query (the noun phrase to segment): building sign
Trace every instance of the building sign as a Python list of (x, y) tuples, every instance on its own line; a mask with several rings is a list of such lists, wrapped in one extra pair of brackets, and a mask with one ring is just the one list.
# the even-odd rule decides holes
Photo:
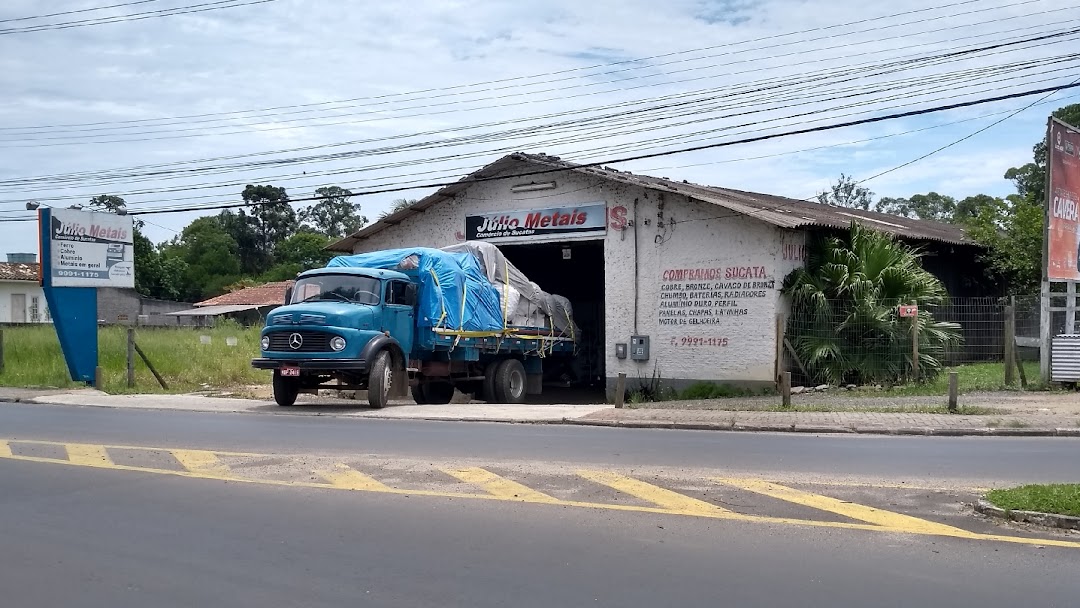
[(1057, 120), (1051, 120), (1049, 131), (1049, 180), (1047, 222), (1047, 263), (1046, 274), (1048, 279), (1057, 281), (1080, 280), (1080, 132)]
[(765, 266), (757, 264), (711, 267), (702, 266), (663, 269), (661, 273), (657, 322), (661, 340), (667, 340), (672, 347), (680, 347), (708, 349), (728, 347), (733, 339), (729, 333), (746, 336), (746, 325), (759, 325), (761, 312), (767, 309), (776, 292), (776, 281)]
[(134, 288), (133, 222), (131, 216), (63, 209), (54, 209), (50, 213), (48, 231), (50, 251), (50, 277), (52, 287), (111, 287)]
[(523, 238), (542, 237), (547, 235), (605, 233), (607, 226), (606, 204), (602, 203), (590, 203), (580, 206), (500, 212), (481, 215), (466, 216), (465, 235), (468, 240), (479, 240), (501, 238)]
[(899, 317), (904, 318), (913, 318), (918, 316), (918, 305), (900, 305), (898, 309)]

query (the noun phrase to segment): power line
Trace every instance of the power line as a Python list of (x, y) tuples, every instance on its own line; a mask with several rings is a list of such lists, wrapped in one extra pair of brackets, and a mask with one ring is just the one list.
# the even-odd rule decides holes
[[(860, 184), (877, 178), (911, 165), (967, 140), (1000, 124), (1036, 105), (1054, 95), (1058, 91), (1051, 91), (1044, 96), (996, 121), (967, 135), (909, 161), (886, 170), (882, 171), (855, 183)], [(1073, 80), (1071, 84), (1075, 84), (1080, 83), (1080, 78)]]
[[(419, 105), (397, 107), (381, 111), (365, 110), (358, 114), (375, 114), (373, 118), (293, 125), (287, 123), (350, 117), (354, 117), (358, 113), (347, 113), (324, 116), (262, 122), (206, 126), (117, 133), (99, 133), (80, 135), (65, 135), (61, 132), (42, 132), (16, 133), (12, 135), (50, 135), (43, 137), (8, 139), (9, 142), (28, 142), (21, 145), (4, 145), (8, 148), (29, 148), (62, 147), (74, 145), (105, 145), (109, 144), (238, 135), (310, 128), (335, 127), (385, 121), (388, 115), (405, 110), (444, 107), (453, 107), (446, 110), (420, 112), (394, 116), (400, 118), (426, 117), (462, 112), (471, 112), (517, 105), (530, 105), (547, 101), (561, 101), (613, 92), (623, 92), (636, 89), (670, 85), (707, 79), (717, 76), (698, 76), (671, 81), (644, 84), (635, 86), (587, 92), (570, 95), (562, 94), (545, 99), (529, 99), (507, 104), (506, 99), (544, 93), (556, 93), (574, 89), (591, 88), (607, 84), (656, 78), (687, 72), (693, 72), (755, 61), (762, 61), (807, 54), (794, 51), (785, 54), (682, 69), (659, 74), (648, 74), (606, 81), (556, 87), (535, 91), (517, 92), (464, 100), (446, 100), (444, 95), (438, 102)], [(816, 49), (812, 52), (881, 43), (886, 40), (907, 38), (907, 34), (849, 43)], [(734, 54), (771, 47), (759, 47), (669, 63), (678, 63)], [(1023, 14), (977, 23), (970, 26), (1007, 21), (1020, 18), (1029, 18), (1033, 14)], [(945, 31), (951, 34), (949, 42), (966, 39), (954, 37), (955, 25), (924, 32), (923, 34)], [(457, 106), (484, 101), (497, 101), (496, 105), (461, 108)], [(729, 76), (776, 68), (759, 68), (725, 74)], [(139, 125), (124, 127), (101, 127), (85, 131), (135, 128)], [(184, 123), (153, 125), (148, 128), (180, 126)], [(601, 74), (608, 74), (642, 68), (627, 68)], [(1022, 44), (1043, 38), (1021, 40), (1012, 44)], [(805, 41), (797, 41), (773, 46), (783, 46), (800, 43)], [(980, 34), (969, 38), (982, 38), (993, 34)], [(267, 124), (274, 125), (268, 128), (249, 128)], [(1066, 9), (1053, 9), (1042, 13), (1058, 12)], [(393, 103), (385, 101), (367, 107)], [(904, 48), (917, 48), (925, 45), (912, 45)], [(1055, 35), (1066, 35), (1070, 32), (1062, 31)], [(146, 134), (151, 137), (132, 137)], [(235, 129), (227, 132), (218, 129)], [(809, 63), (825, 61), (818, 59)], [(651, 67), (657, 67), (668, 64), (659, 64)], [(110, 139), (96, 139), (103, 136)]]
[[(482, 156), (503, 152), (513, 151), (516, 147), (507, 149), (485, 150), (462, 155), (457, 155), (436, 159), (428, 159), (424, 161), (409, 161), (401, 163), (393, 163), (380, 166), (322, 171), (304, 175), (310, 179), (321, 176), (336, 175), (379, 169), (413, 165), (441, 160)], [(236, 186), (236, 183), (208, 183), (142, 191), (123, 192), (117, 193), (126, 196), (167, 192), (178, 192), (196, 189), (225, 187)], [(729, 130), (743, 126), (758, 125), (779, 120), (789, 120), (813, 114), (821, 114), (823, 110), (815, 110), (810, 112), (738, 125), (733, 125), (713, 130), (713, 132)], [(635, 127), (633, 131), (627, 131), (626, 134), (633, 134), (675, 126), (691, 124), (711, 119), (694, 118), (688, 121), (674, 125), (653, 125), (643, 129)], [(569, 138), (565, 137), (567, 124), (558, 124), (551, 127), (562, 130), (563, 141), (567, 142), (580, 141), (587, 141), (591, 139), (591, 135), (587, 133)], [(807, 100), (800, 97), (792, 97), (791, 100), (795, 103), (775, 108), (766, 108), (765, 111), (773, 111), (789, 107), (796, 107), (806, 105)], [(837, 106), (833, 110), (882, 102), (890, 99), (887, 97), (882, 99), (873, 99), (853, 104)], [(878, 90), (869, 92), (894, 91), (902, 91), (896, 83), (885, 83), (880, 85)], [(290, 175), (264, 176), (258, 179), (279, 181), (285, 178), (302, 178), (300, 174)], [(88, 194), (43, 198), (39, 200), (68, 200), (85, 198)], [(643, 144), (624, 145), (609, 147), (605, 151), (608, 155), (613, 151), (630, 148), (640, 148)], [(959, 86), (955, 83), (950, 83), (946, 80), (942, 86), (949, 91), (955, 91), (972, 86), (964, 87)], [(732, 117), (756, 113), (760, 110), (755, 109), (747, 112), (728, 114), (722, 117)], [(609, 133), (621, 134), (612, 130), (613, 125), (603, 124), (598, 127)], [(627, 124), (629, 126), (645, 123), (650, 123), (652, 119), (647, 120), (643, 118)], [(841, 99), (866, 94), (860, 93), (836, 96), (830, 99)], [(898, 92), (891, 97), (895, 99), (907, 99), (910, 95)], [(993, 85), (994, 81), (977, 80), (978, 86)], [(688, 110), (680, 114), (691, 116), (696, 116), (699, 112), (695, 110)], [(982, 77), (986, 75), (985, 69), (981, 69), (973, 75)], [(373, 150), (372, 154), (385, 154), (389, 150)], [(457, 145), (461, 142), (451, 141), (444, 145)], [(944, 99), (955, 98), (962, 95), (945, 96)], [(665, 139), (684, 138), (686, 136), (673, 136)], [(811, 100), (817, 103), (831, 98)], [(654, 142), (663, 140), (652, 140), (650, 147), (656, 147)], [(827, 120), (827, 118), (819, 118), (809, 122)], [(191, 198), (210, 198), (214, 195), (204, 197), (188, 197)], [(732, 104), (724, 104), (725, 108), (732, 107)], [(593, 155), (600, 149), (593, 149)], [(489, 137), (488, 142), (497, 138)], [(942, 98), (927, 100), (932, 101), (943, 99)], [(693, 134), (699, 134), (704, 133), (699, 131)], [(434, 147), (444, 147), (439, 144)], [(500, 133), (499, 138), (505, 136)], [(544, 144), (555, 143), (549, 141)], [(931, 92), (927, 90), (921, 93)], [(750, 101), (745, 105), (750, 105)], [(854, 114), (849, 112), (849, 116)]]
[[(849, 26), (882, 21), (890, 18), (942, 10), (983, 1), (979, 0), (962, 0), (957, 2), (863, 19), (857, 21), (799, 30), (768, 36), (705, 46), (699, 48), (621, 60), (608, 63), (536, 73), (532, 75), (491, 80), (405, 92), (333, 100), (333, 102), (319, 102), (243, 110), (189, 114), (185, 116), (150, 119), (44, 125), (21, 127), (0, 127), (0, 129), (50, 129), (54, 127), (79, 126), (93, 126), (105, 124), (120, 124), (210, 117), (238, 113), (251, 113), (285, 109), (302, 108), (393, 98), (431, 93), (445, 93), (474, 87), (515, 82), (609, 67), (647, 62), (650, 60), (715, 50), (748, 43), (779, 39), (819, 31), (826, 31)], [(982, 11), (1003, 9), (1012, 6), (1034, 2), (1039, 0), (1027, 0), (1022, 2), (993, 6)], [(937, 18), (950, 18), (958, 15), (945, 15)], [(913, 25), (906, 23), (893, 26)]]
[(159, 0), (138, 0), (135, 1), (118, 4), (80, 9), (41, 15), (37, 15), (14, 18), (0, 19), (0, 23), (23, 21), (49, 18), (59, 16), (104, 10), (161, 1)]
[[(476, 177), (453, 181), (430, 183), (419, 186), (381, 189), (355, 192), (351, 196), (369, 196), (425, 188), (439, 188), (453, 185), (515, 179), (622, 163), (745, 144), (791, 136), (802, 135), (904, 118), (969, 107), (1074, 88), (1080, 84), (1076, 82), (1066, 84), (956, 103), (809, 128), (684, 148), (677, 150), (642, 154), (600, 161), (577, 164), (569, 168), (556, 168), (525, 172), (509, 176)], [(232, 203), (212, 206), (146, 210), (129, 212), (134, 215), (214, 210), (250, 206), (262, 203)], [(317, 200), (321, 197), (307, 197), (288, 201), (292, 203)]]
[[(425, 188), (439, 188), (454, 185), (516, 179), (623, 163), (750, 143), (791, 136), (808, 134), (940, 112), (1064, 90), (1080, 86), (1080, 81), (1067, 84), (1029, 90), (986, 98), (862, 119), (760, 136), (685, 148), (677, 150), (635, 155), (602, 161), (576, 164), (570, 167), (563, 167), (524, 172), (508, 176), (474, 177), (453, 181), (430, 183), (424, 185), (353, 192), (351, 196), (367, 196)], [(270, 203), (232, 203), (212, 206), (166, 208), (129, 212), (131, 216), (214, 210), (253, 206)], [(36, 218), (13, 218), (0, 220), (0, 222), (15, 222), (34, 221)], [(323, 197), (306, 197), (287, 201), (291, 203), (319, 200)], [(742, 215), (752, 215), (765, 209)]]
[(204, 12), (273, 2), (278, 0), (249, 0), (242, 2), (235, 0), (216, 0), (218, 1), (180, 7), (137, 13), (121, 16), (79, 20), (52, 24), (46, 24), (16, 28), (0, 29), (0, 35), (10, 35), (85, 27), (105, 24), (126, 22)]

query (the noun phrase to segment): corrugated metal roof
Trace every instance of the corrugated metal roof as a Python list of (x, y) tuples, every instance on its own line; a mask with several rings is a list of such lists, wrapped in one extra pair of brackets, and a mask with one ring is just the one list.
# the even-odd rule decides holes
[(195, 304), (196, 307), (231, 305), (245, 305), (251, 307), (257, 307), (283, 304), (286, 291), (293, 281), (283, 281), (281, 282), (274, 282), (242, 289), (215, 297)]
[(22, 263), (0, 262), (0, 280), (11, 281), (31, 281), (38, 282), (39, 264), (35, 263)]
[(694, 184), (600, 167), (583, 167), (551, 156), (516, 153), (506, 156), (417, 202), (327, 247), (331, 251), (352, 252), (358, 242), (395, 225), (466, 189), (475, 183), (486, 180), (516, 165), (530, 164), (543, 171), (570, 171), (659, 191), (679, 194), (724, 208), (737, 214), (748, 216), (779, 227), (793, 229), (818, 227), (845, 229), (854, 221), (867, 227), (913, 240), (923, 240), (965, 245), (975, 245), (960, 226), (940, 222), (915, 219), (875, 212), (826, 205), (818, 203), (765, 194)]
[(202, 306), (191, 309), (165, 313), (166, 316), (216, 316), (260, 308), (262, 306), (256, 305), (216, 305), (214, 306)]

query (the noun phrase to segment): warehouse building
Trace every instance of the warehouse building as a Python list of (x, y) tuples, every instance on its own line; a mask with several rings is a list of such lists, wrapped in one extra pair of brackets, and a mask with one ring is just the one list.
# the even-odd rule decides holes
[(700, 381), (746, 385), (773, 385), (781, 365), (783, 342), (779, 334), (785, 303), (779, 291), (785, 275), (804, 264), (808, 232), (815, 230), (844, 230), (854, 221), (899, 236), (926, 247), (928, 269), (937, 264), (949, 289), (963, 289), (961, 278), (982, 272), (974, 268), (977, 250), (956, 226), (645, 176), (599, 167), (582, 167), (545, 155), (511, 154), (330, 246), (335, 252), (356, 253), (410, 246), (442, 247), (472, 239), (496, 243), (509, 260), (546, 291), (568, 297), (581, 332), (578, 352), (569, 370), (544, 370), (583, 385), (611, 389), (619, 372), (625, 372), (631, 384), (657, 377), (676, 389)]

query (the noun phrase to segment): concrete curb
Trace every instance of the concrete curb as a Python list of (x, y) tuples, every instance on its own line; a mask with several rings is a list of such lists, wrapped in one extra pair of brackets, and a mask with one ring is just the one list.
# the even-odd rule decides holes
[[(89, 406), (107, 409), (136, 409), (142, 411), (177, 411), (212, 413), (331, 417), (376, 420), (406, 420), (440, 422), (469, 422), (579, 426), (679, 430), (781, 433), (848, 435), (968, 437), (1069, 437), (1080, 438), (1080, 428), (969, 428), (846, 426), (784, 424), (765, 425), (741, 423), (735, 420), (716, 422), (685, 422), (650, 420), (595, 420), (579, 418), (545, 419), (518, 418), (514, 417), (402, 416), (373, 414), (358, 416), (340, 412), (262, 411), (256, 412), (240, 409), (197, 410), (148, 408), (143, 406), (96, 405)], [(47, 396), (33, 397), (0, 397), (0, 403), (74, 406), (67, 403), (50, 403)]]
[(1008, 510), (997, 507), (984, 499), (979, 499), (974, 507), (976, 511), (985, 515), (1013, 521), (1071, 530), (1080, 530), (1080, 517), (1037, 512), (1014, 510)]
[(685, 430), (701, 430), (784, 433), (821, 434), (852, 434), (906, 436), (929, 436), (952, 437), (968, 436), (997, 437), (1011, 436), (1034, 437), (1080, 437), (1080, 428), (1035, 428), (1015, 429), (981, 428), (960, 429), (954, 428), (894, 428), (845, 426), (753, 425), (737, 423), (712, 424), (708, 423), (686, 423), (662, 421), (631, 421), (567, 419), (560, 421), (543, 421), (539, 423), (622, 428), (639, 428)]

